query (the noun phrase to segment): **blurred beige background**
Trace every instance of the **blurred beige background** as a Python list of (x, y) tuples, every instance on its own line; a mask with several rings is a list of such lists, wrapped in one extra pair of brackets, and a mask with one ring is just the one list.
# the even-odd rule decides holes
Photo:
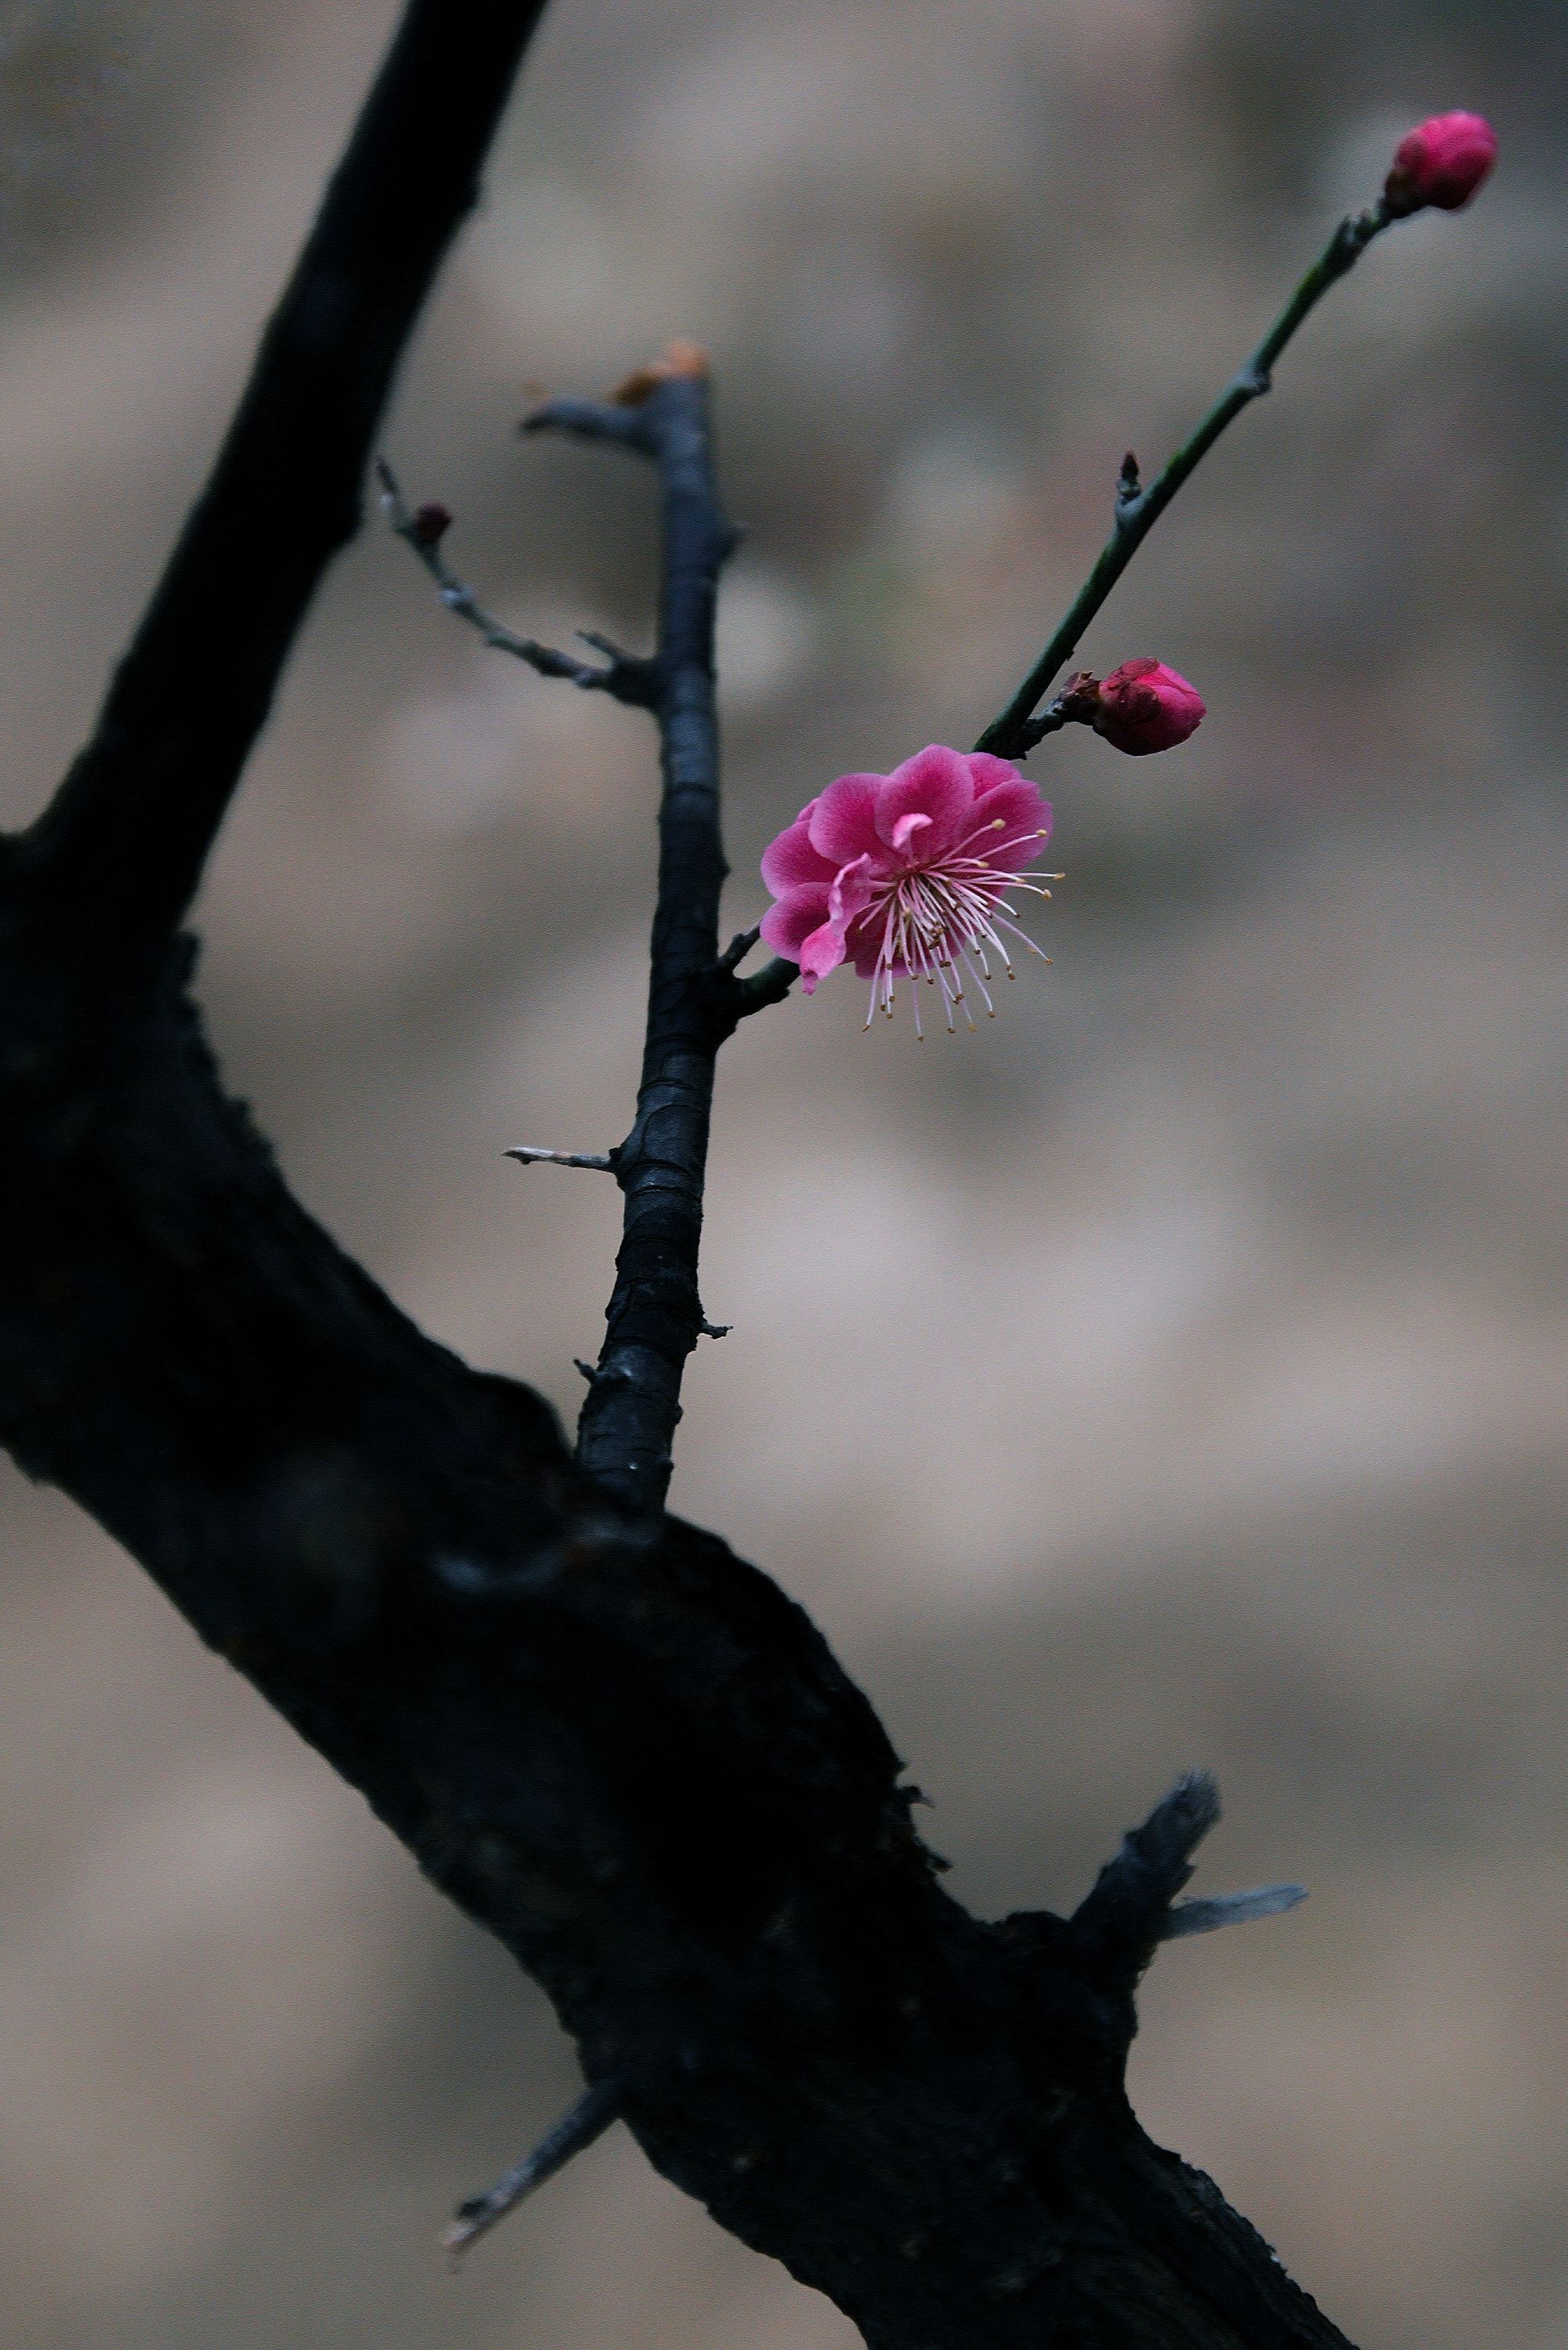
[[(1075, 1901), (1122, 1829), (1185, 1763), (1213, 1763), (1231, 1804), (1200, 1884), (1299, 1874), (1314, 1898), (1296, 1917), (1171, 1950), (1149, 1981), (1133, 2085), (1149, 2126), (1214, 2173), (1364, 2350), (1568, 2344), (1568, 1870), (1564, 976), (1568, 18), (1531, 0), (557, 0), (491, 184), (413, 358), (387, 441), (411, 493), (455, 506), (454, 559), (514, 622), (646, 637), (648, 484), (612, 459), (514, 441), (526, 385), (598, 390), (679, 330), (714, 351), (732, 504), (751, 527), (724, 614), (734, 923), (757, 918), (762, 845), (833, 774), (973, 735), (1023, 671), (1100, 541), (1123, 448), (1157, 462), (1251, 341), (1340, 207), (1371, 197), (1400, 130), (1453, 104), (1493, 114), (1506, 160), (1473, 213), (1420, 220), (1381, 243), (1162, 526), (1085, 649), (1098, 666), (1154, 651), (1199, 681), (1212, 714), (1186, 750), (1137, 764), (1078, 735), (1037, 753), (1068, 878), (998, 1022), (975, 1039), (859, 1034), (861, 991), (840, 981), (748, 1026), (722, 1066), (705, 1295), (734, 1334), (695, 1363), (674, 1495), (806, 1601), (888, 1716), (965, 1897), (983, 1909)], [(850, 2350), (852, 2329), (657, 2179), (618, 2131), (450, 2279), (435, 2230), (570, 2098), (574, 2064), (541, 2000), (75, 1509), (6, 1471), (0, 1663), (0, 2334), (17, 2350)], [(610, 1186), (500, 1160), (508, 1141), (602, 1148), (628, 1116), (651, 858), (652, 746), (641, 718), (511, 668), (443, 619), (405, 554), (371, 528), (332, 577), (206, 892), (204, 989), (220, 1046), (305, 1198), (438, 1335), (576, 1407), (572, 1355), (595, 1351), (616, 1222)], [(6, 0), (0, 7), (0, 794), (23, 820), (68, 757), (205, 463), (262, 317), (391, 20), (389, 0)]]

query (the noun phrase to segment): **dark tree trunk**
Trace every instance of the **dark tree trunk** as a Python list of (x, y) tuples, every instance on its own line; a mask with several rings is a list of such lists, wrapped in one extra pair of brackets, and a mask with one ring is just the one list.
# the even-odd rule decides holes
[(879, 2350), (1328, 2350), (1344, 2343), (1210, 2185), (1144, 2137), (1122, 2092), (1134, 1991), (1210, 1810), (1202, 1788), (1178, 1789), (1075, 1918), (977, 1923), (943, 1894), (883, 1729), (803, 1612), (713, 1537), (655, 1513), (575, 1463), (545, 1404), (430, 1343), (291, 1199), (244, 1110), (224, 1097), (186, 990), (192, 951), (177, 929), (322, 569), (354, 527), (372, 436), (401, 349), (475, 178), (539, 0), (415, 0), (260, 356), (230, 437), (82, 756), (33, 832), (0, 847), (0, 1132), (7, 1209), (0, 1232), (0, 1432), (26, 1470), (69, 1492), (137, 1556), (196, 1627), (352, 1782), (438, 1883), (535, 1974), (652, 2160), (737, 2234), (836, 2299)]

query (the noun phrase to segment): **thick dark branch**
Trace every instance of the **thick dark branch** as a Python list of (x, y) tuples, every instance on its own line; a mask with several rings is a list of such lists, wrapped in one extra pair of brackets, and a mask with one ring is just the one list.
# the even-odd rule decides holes
[(715, 484), (705, 363), (689, 346), (673, 346), (665, 362), (632, 380), (626, 397), (608, 403), (557, 399), (525, 420), (526, 431), (561, 430), (583, 440), (633, 449), (657, 464), (661, 495), (661, 566), (657, 650), (650, 669), (662, 755), (659, 875), (643, 1062), (633, 1128), (612, 1159), (626, 1207), (604, 1344), (580, 1415), (577, 1458), (585, 1469), (622, 1500), (642, 1512), (660, 1509), (668, 1486), (684, 1365), (705, 1326), (697, 1278), (715, 1059), (737, 1016), (720, 990), (732, 976), (718, 954), (719, 900), (727, 873), (722, 841), (713, 635), (719, 571), (735, 539)]
[(1052, 727), (1032, 719), (1033, 712), (1076, 650), (1084, 631), (1100, 609), (1148, 532), (1203, 457), (1243, 409), (1272, 388), (1272, 369), (1291, 338), (1326, 290), (1351, 269), (1375, 236), (1389, 224), (1392, 216), (1382, 199), (1374, 207), (1343, 220), (1266, 336), (1192, 435), (1147, 489), (1138, 487), (1136, 460), (1127, 456), (1118, 483), (1112, 533), (1093, 569), (1045, 650), (1008, 706), (980, 737), (975, 748), (1010, 758), (1023, 757)]
[(201, 1631), (358, 1787), (441, 1888), (497, 1935), (548, 1989), (594, 2085), (614, 2081), (626, 2121), (654, 2162), (736, 2233), (838, 2302), (878, 2350), (1032, 2350), (1064, 2342), (1106, 2350), (1345, 2350), (1210, 2183), (1148, 2144), (1127, 2108), (1121, 2084), (1132, 2016), (1126, 1955), (1179, 1876), (1190, 1820), (1139, 1858), (1128, 1929), (1085, 1936), (1050, 1918), (985, 1926), (949, 1899), (914, 1834), (887, 1736), (802, 1612), (718, 1542), (676, 1521), (625, 1513), (571, 1462), (549, 1412), (525, 1389), (471, 1371), (420, 1334), (286, 1195), (262, 1141), (221, 1092), (175, 969), (106, 1006), (78, 1008), (38, 948), (15, 875), (0, 868), (0, 1052), (6, 1215), (0, 1222), (0, 1433), (29, 1471), (64, 1485), (132, 1551)]
[[(649, 1040), (636, 1128), (610, 1337), (589, 1399), (634, 1389), (635, 1410), (591, 1419), (583, 1471), (542, 1399), (428, 1341), (293, 1201), (243, 1110), (224, 1097), (187, 993), (189, 955), (171, 936), (322, 566), (354, 525), (358, 481), (399, 346), (455, 220), (537, 7), (416, 0), (265, 350), (219, 466), (66, 792), (23, 847), (0, 847), (0, 1435), (26, 1471), (71, 1492), (138, 1557), (194, 1626), (361, 1792), (441, 1887), (499, 1937), (550, 1992), (602, 2106), (613, 2099), (652, 2160), (738, 2235), (840, 2303), (876, 2350), (1346, 2350), (1214, 2188), (1144, 2137), (1123, 2095), (1134, 1970), (1156, 1909), (1179, 1881), (1201, 1799), (1162, 1808), (1069, 1926), (1051, 1916), (983, 1925), (943, 1894), (883, 1729), (802, 1611), (713, 1538), (656, 1513), (681, 1361), (701, 1326), (694, 1274), (712, 1057), (744, 987), (716, 951), (721, 857), (711, 654), (714, 580), (730, 536), (713, 494), (701, 378), (669, 368), (594, 437), (652, 444), (665, 498), (659, 662), (666, 786)], [(82, 962), (106, 940), (120, 985), (82, 990)]]
[(412, 0), (289, 284), (262, 342), (251, 380), (208, 484), (184, 529), (150, 608), (114, 678), (94, 734), (26, 844), (48, 902), (109, 964), (166, 944), (188, 904), (249, 752), (266, 718), (288, 650), (327, 564), (358, 527), (362, 479), (396, 367), (451, 239), (476, 199), (479, 170), (545, 0)]

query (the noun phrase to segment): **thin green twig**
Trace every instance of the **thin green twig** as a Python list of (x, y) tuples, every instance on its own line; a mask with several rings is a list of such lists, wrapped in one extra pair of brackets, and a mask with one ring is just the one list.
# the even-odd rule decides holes
[(979, 738), (976, 749), (1014, 758), (1026, 754), (1046, 730), (1033, 714), (1050, 687), (1072, 658), (1086, 628), (1100, 609), (1150, 528), (1224, 431), (1247, 405), (1271, 390), (1272, 369), (1286, 345), (1328, 288), (1349, 272), (1372, 241), (1394, 218), (1383, 201), (1340, 222), (1321, 255), (1306, 274), (1273, 326), (1198, 428), (1147, 487), (1137, 487), (1136, 467), (1123, 470), (1112, 532), (1090, 574), (1045, 650), (1012, 701)]

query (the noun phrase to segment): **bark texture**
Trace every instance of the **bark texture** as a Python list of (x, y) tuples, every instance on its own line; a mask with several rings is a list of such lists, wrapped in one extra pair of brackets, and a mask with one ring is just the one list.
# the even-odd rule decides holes
[(434, 1880), (536, 1975), (652, 2160), (740, 2236), (836, 2300), (878, 2350), (1345, 2350), (1341, 2338), (1210, 2184), (1144, 2137), (1122, 2091), (1134, 1992), (1213, 1806), (1202, 1782), (1181, 1786), (1127, 1845), (1076, 1918), (975, 1921), (944, 1894), (881, 1725), (803, 1612), (713, 1537), (660, 1514), (575, 1461), (547, 1406), (524, 1387), (470, 1369), (420, 1332), (291, 1198), (244, 1108), (225, 1097), (192, 1004), (182, 915), (320, 572), (354, 527), (377, 417), (435, 267), (466, 207), (538, 0), (414, 0), (261, 353), (234, 428), (86, 750), (38, 825), (0, 847), (0, 1132), (7, 1212), (0, 1226), (0, 1432), (25, 1470), (69, 1492), (138, 1557), (193, 1625), (356, 1785)]

